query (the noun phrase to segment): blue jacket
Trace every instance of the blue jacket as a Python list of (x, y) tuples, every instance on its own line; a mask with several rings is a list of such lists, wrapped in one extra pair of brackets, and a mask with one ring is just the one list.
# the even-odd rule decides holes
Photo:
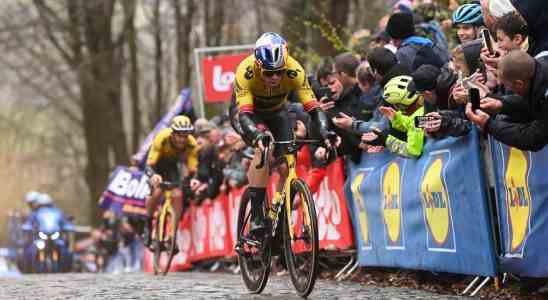
[(449, 54), (447, 50), (443, 50), (439, 47), (434, 45), (432, 41), (426, 38), (414, 35), (403, 40), (396, 53), (396, 56), (399, 62), (409, 67), (413, 71), (423, 64), (430, 64), (441, 68), (445, 63), (449, 61)]

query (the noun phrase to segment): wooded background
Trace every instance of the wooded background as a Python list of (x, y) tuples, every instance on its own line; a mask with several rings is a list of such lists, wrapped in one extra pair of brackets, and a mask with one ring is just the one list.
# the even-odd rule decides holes
[(307, 66), (312, 67), (321, 56), (336, 54), (347, 47), (351, 33), (364, 28), (374, 29), (378, 21), (389, 9), (391, 1), (373, 0), (327, 0), (311, 1), (289, 0), (111, 0), (12, 0), (0, 2), (0, 75), (2, 79), (0, 102), (0, 238), (8, 210), (24, 208), (23, 195), (30, 190), (50, 193), (60, 206), (80, 224), (94, 223), (97, 215), (97, 201), (107, 184), (109, 173), (117, 164), (128, 164), (129, 158), (174, 100), (182, 87), (196, 85), (192, 52), (195, 47), (246, 44), (252, 44), (261, 33), (268, 31), (280, 32), (289, 42), (291, 53)]

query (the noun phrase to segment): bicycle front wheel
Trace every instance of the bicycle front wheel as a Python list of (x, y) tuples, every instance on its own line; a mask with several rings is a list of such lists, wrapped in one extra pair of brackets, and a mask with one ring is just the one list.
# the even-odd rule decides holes
[(167, 215), (165, 221), (166, 226), (164, 230), (165, 234), (164, 244), (166, 252), (167, 260), (163, 268), (163, 274), (164, 276), (169, 272), (173, 258), (177, 251), (177, 230), (179, 219), (176, 214), (173, 208), (167, 209)]
[(251, 214), (251, 202), (246, 189), (241, 199), (238, 216), (237, 229), (237, 246), (238, 260), (241, 271), (243, 281), (250, 292), (258, 294), (262, 292), (269, 278), (271, 259), (271, 249), (269, 241), (263, 241), (259, 244), (254, 243), (249, 233)]
[(317, 222), (315, 206), (311, 193), (306, 183), (300, 179), (295, 179), (291, 184), (290, 205), (290, 209), (285, 208), (285, 213), (290, 211), (290, 215), (285, 216), (284, 225), (284, 250), (287, 266), (294, 286), (301, 297), (307, 297), (312, 291), (316, 280), (318, 269), (319, 245)]

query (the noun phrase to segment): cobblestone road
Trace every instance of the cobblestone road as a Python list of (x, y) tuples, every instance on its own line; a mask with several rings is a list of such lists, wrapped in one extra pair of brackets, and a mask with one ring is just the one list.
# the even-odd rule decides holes
[[(247, 293), (239, 275), (233, 275), (221, 273), (207, 273), (187, 272), (183, 273), (170, 274), (166, 277), (155, 277), (149, 274), (122, 274), (118, 275), (94, 274), (67, 274), (27, 275), (14, 278), (0, 278), (0, 299), (119, 299), (285, 299), (300, 299), (294, 292), (288, 276), (277, 276), (271, 277), (266, 288), (261, 295), (254, 295)], [(388, 299), (393, 300), (402, 299), (465, 299), (461, 297), (438, 295), (416, 290), (400, 288), (383, 288), (361, 285), (357, 283), (320, 280), (316, 283), (315, 290), (308, 299)]]

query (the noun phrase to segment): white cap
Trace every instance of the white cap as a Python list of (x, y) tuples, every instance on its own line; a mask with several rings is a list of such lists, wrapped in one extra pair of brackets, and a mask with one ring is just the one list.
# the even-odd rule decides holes
[(515, 11), (515, 9), (510, 0), (490, 0), (489, 3), (489, 13), (493, 16), (497, 18), (499, 18), (510, 12)]

